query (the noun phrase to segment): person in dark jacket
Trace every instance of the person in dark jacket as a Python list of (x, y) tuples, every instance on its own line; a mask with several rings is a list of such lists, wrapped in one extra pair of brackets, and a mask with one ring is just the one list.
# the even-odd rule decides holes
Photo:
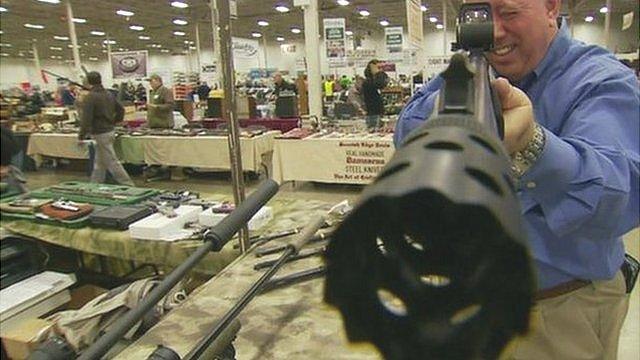
[(384, 113), (384, 105), (380, 90), (387, 86), (389, 79), (387, 74), (379, 69), (379, 61), (374, 59), (369, 62), (365, 70), (364, 69), (365, 80), (362, 86), (362, 95), (365, 103), (366, 121), (368, 129), (374, 129), (379, 127), (381, 117)]
[(95, 157), (93, 170), (91, 176), (91, 182), (103, 183), (106, 178), (106, 171), (110, 172), (114, 179), (120, 184), (134, 186), (133, 182), (117, 158), (113, 146), (115, 138), (114, 129), (114, 124), (123, 120), (124, 116), (124, 108), (113, 96), (110, 92), (103, 88), (100, 73), (92, 71), (87, 74), (87, 81), (90, 91), (83, 99), (82, 103), (81, 120), (79, 136), (79, 140), (83, 142), (89, 135), (95, 142)]
[(275, 97), (279, 96), (281, 91), (292, 91), (297, 94), (297, 90), (296, 85), (288, 82), (283, 78), (281, 73), (277, 72), (276, 74), (275, 72), (273, 79), (275, 87), (274, 93), (273, 93)]

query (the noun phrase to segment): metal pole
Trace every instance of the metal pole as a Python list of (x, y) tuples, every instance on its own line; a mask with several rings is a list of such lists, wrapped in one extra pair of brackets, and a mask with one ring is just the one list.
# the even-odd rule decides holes
[(43, 82), (43, 75), (39, 57), (37, 47), (35, 42), (33, 42), (32, 45), (32, 50), (37, 73), (37, 83)]
[(267, 45), (266, 34), (263, 34), (263, 41), (264, 55), (264, 59), (265, 71), (266, 71), (268, 67), (267, 54)]
[(447, 55), (448, 42), (447, 41), (447, 32), (448, 28), (447, 23), (448, 16), (447, 11), (448, 11), (447, 6), (447, 2), (446, 0), (442, 0), (443, 12), (443, 55)]
[(212, 48), (214, 61), (213, 62), (216, 66), (214, 78), (218, 83), (220, 80), (220, 74), (221, 70), (220, 67), (221, 65), (219, 47), (220, 41), (219, 37), (218, 24), (217, 17), (218, 19), (218, 13), (216, 4), (215, 0), (211, 0), (210, 5), (211, 12), (212, 30)]
[(569, 0), (568, 3), (569, 22), (571, 37), (574, 37), (574, 33), (575, 15), (575, 0)]
[(607, 12), (605, 15), (605, 47), (609, 50), (613, 52), (611, 41), (610, 30), (611, 32), (611, 14), (613, 9), (612, 8), (612, 0), (607, 0), (606, 2)]
[(195, 31), (196, 51), (197, 55), (196, 60), (196, 64), (198, 74), (201, 70), (201, 49), (200, 42), (199, 29), (199, 25), (197, 21), (195, 24)]
[(81, 64), (77, 39), (75, 28), (75, 24), (73, 21), (73, 14), (71, 5), (70, 0), (68, 0), (64, 3), (66, 4), (67, 18), (71, 42), (72, 42), (72, 50), (74, 62), (74, 66), (76, 71), (76, 76), (79, 76), (83, 74), (83, 72), (81, 68)]
[(319, 32), (318, 5), (318, 0), (309, 0), (309, 5), (303, 6), (304, 16), (305, 48), (307, 64), (308, 84), (309, 112), (310, 116), (316, 116), (319, 121), (322, 117), (322, 103), (321, 78)]
[[(245, 193), (242, 165), (241, 150), (239, 134), (239, 123), (236, 112), (235, 81), (233, 65), (231, 30), (229, 0), (216, 0), (218, 12), (218, 18), (220, 38), (220, 65), (222, 73), (222, 79), (224, 94), (224, 102), (229, 123), (228, 127), (229, 129), (228, 140), (234, 196), (234, 200), (237, 206), (244, 201)], [(250, 245), (247, 226), (245, 225), (240, 231), (239, 235), (240, 247), (242, 254), (249, 250)]]

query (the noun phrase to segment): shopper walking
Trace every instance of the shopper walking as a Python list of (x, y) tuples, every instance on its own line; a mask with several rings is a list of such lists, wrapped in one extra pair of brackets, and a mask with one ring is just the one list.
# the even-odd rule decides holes
[(371, 130), (379, 127), (381, 116), (384, 115), (384, 104), (381, 93), (380, 91), (387, 86), (389, 79), (386, 73), (379, 69), (379, 61), (374, 59), (370, 61), (364, 71), (365, 80), (362, 86), (362, 95), (365, 103), (366, 119), (367, 128)]
[[(538, 279), (537, 303), (532, 312), (532, 332), (522, 341), (514, 345), (513, 359), (616, 359), (620, 331), (627, 312), (631, 282), (630, 259), (626, 260), (622, 235), (638, 226), (639, 221), (640, 145), (638, 130), (640, 126), (640, 92), (635, 75), (605, 49), (584, 44), (571, 38), (566, 21), (559, 26), (557, 20), (561, 6), (561, 0), (491, 0), (494, 25), (494, 49), (486, 55), (495, 71), (504, 78), (494, 83), (501, 99), (505, 124), (504, 144), (513, 161), (514, 172), (519, 176), (519, 198)], [(437, 77), (420, 90), (403, 110), (396, 128), (395, 139), (396, 145), (430, 115), (443, 80)]]
[(102, 86), (101, 75), (97, 72), (89, 72), (86, 79), (87, 85), (90, 89), (89, 93), (83, 97), (79, 137), (80, 142), (90, 136), (96, 142), (94, 165), (91, 177), (92, 182), (101, 183), (105, 181), (107, 170), (117, 183), (133, 186), (133, 182), (117, 158), (113, 147), (113, 143), (115, 139), (114, 124), (123, 120), (124, 110), (121, 104)]

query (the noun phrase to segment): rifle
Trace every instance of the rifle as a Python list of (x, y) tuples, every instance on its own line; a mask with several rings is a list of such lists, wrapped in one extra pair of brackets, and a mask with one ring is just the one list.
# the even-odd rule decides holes
[(527, 332), (534, 291), (534, 280), (508, 155), (502, 144), (503, 126), (499, 103), (490, 86), (489, 66), (483, 54), (493, 46), (493, 24), (490, 4), (463, 4), (458, 18), (456, 51), (443, 74), (444, 84), (440, 91), (435, 114), (405, 139), (387, 165), (363, 192), (358, 205), (334, 232), (326, 253), (325, 301), (338, 309), (342, 314), (349, 341), (373, 343), (387, 359), (496, 359), (510, 339)]
[[(48, 70), (42, 69), (41, 71), (50, 75), (54, 76), (58, 80), (62, 80), (66, 81), (83, 89), (84, 90), (91, 90), (79, 82), (77, 82), (72, 80), (68, 78), (50, 71)], [(86, 70), (83, 65), (82, 69), (83, 68), (86, 76)]]

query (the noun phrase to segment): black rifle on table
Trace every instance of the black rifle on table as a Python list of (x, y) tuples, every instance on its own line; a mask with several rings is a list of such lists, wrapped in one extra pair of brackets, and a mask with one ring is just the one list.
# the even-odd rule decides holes
[(333, 234), (326, 253), (325, 301), (340, 309), (349, 341), (372, 342), (387, 359), (496, 359), (512, 337), (527, 333), (535, 285), (508, 155), (502, 144), (503, 126), (500, 106), (490, 86), (489, 66), (483, 54), (493, 47), (492, 11), (488, 3), (462, 5), (458, 21), (456, 50), (463, 50), (452, 56), (448, 67), (441, 75), (443, 80), (436, 106), (436, 113), (408, 136), (372, 184), (365, 188), (357, 206)]

